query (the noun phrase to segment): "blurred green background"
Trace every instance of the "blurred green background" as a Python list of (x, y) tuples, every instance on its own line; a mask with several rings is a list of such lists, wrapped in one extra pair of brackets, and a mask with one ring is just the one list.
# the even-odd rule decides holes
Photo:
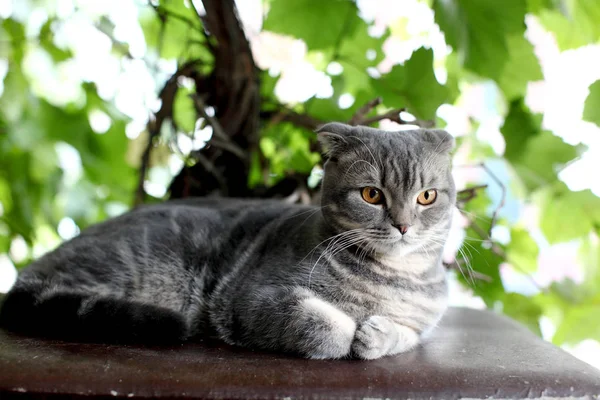
[[(414, 124), (443, 127), (457, 138), (455, 177), (460, 188), (476, 188), (462, 193), (445, 257), (452, 277), (452, 304), (489, 308), (507, 314), (527, 325), (532, 331), (600, 367), (600, 197), (600, 3), (596, 0), (360, 0), (237, 0), (237, 6), (257, 71), (260, 98), (255, 143), (248, 144), (247, 186), (269, 188), (291, 177), (298, 183), (291, 197), (301, 200), (312, 197), (320, 176), (320, 159), (311, 129), (316, 122), (358, 120), (389, 130), (414, 128)], [(222, 45), (204, 24), (206, 12), (202, 1), (174, 0), (0, 0), (0, 291), (8, 291), (18, 269), (92, 223), (126, 212), (137, 199), (153, 202), (169, 198), (172, 179), (205, 160), (206, 142), (217, 147), (210, 117), (222, 118), (224, 111), (211, 96), (200, 107), (189, 94), (219, 91), (215, 68)], [(165, 96), (158, 95), (175, 73), (172, 109), (152, 137), (147, 168), (141, 168), (143, 155)], [(193, 73), (177, 74), (187, 64)], [(140, 168), (144, 176), (138, 189)]]

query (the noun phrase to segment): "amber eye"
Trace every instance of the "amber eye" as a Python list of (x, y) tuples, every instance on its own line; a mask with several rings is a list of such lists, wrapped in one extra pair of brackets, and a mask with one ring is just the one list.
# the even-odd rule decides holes
[(435, 202), (435, 201), (437, 197), (437, 191), (434, 189), (430, 189), (420, 193), (417, 199), (417, 202), (422, 205), (429, 205)]
[(365, 201), (371, 204), (381, 204), (383, 201), (383, 196), (382, 191), (374, 187), (364, 187), (361, 191), (362, 197)]

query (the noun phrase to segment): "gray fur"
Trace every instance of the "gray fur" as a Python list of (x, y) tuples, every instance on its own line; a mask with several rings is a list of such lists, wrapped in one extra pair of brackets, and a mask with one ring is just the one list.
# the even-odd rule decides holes
[[(449, 152), (453, 144), (452, 137), (443, 131), (425, 130), (390, 132), (333, 123), (318, 129), (319, 138), (327, 153), (322, 193), (322, 207), (307, 207), (276, 202), (227, 199), (203, 199), (171, 202), (161, 205), (144, 207), (95, 226), (36, 261), (21, 273), (13, 292), (33, 294), (36, 304), (41, 304), (65, 293), (83, 298), (75, 310), (82, 319), (97, 305), (113, 299), (132, 306), (150, 306), (182, 318), (185, 338), (215, 335), (229, 344), (294, 353), (313, 358), (341, 358), (352, 356), (369, 359), (406, 351), (417, 345), (421, 335), (435, 326), (446, 308), (446, 282), (441, 260), (442, 249), (448, 233), (455, 196)], [(385, 206), (368, 204), (361, 198), (360, 188), (373, 185), (385, 192)], [(419, 206), (415, 199), (422, 190), (436, 188), (439, 196), (433, 205)], [(392, 224), (409, 224), (409, 231), (403, 237)], [(107, 323), (118, 335), (119, 326), (110, 326), (110, 319)]]

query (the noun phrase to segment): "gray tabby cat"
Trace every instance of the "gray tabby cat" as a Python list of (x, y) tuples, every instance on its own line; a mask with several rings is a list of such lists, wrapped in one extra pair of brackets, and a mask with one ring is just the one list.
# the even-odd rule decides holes
[(453, 146), (453, 137), (440, 129), (391, 132), (332, 123), (319, 129), (319, 138), (327, 152), (322, 193), (322, 207), (297, 206), (273, 201), (210, 199), (174, 202), (142, 208), (95, 226), (34, 262), (20, 274), (1, 311), (0, 324), (10, 329), (69, 338), (122, 342), (165, 342), (215, 336), (232, 345), (294, 353), (316, 359), (353, 357), (372, 359), (404, 352), (416, 346), (421, 336), (436, 325), (446, 308), (447, 287), (440, 255), (449, 230), (455, 197), (449, 152)]

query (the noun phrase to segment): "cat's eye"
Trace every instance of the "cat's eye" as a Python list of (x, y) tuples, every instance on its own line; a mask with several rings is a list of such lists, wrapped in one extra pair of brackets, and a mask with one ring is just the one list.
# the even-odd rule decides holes
[(380, 189), (378, 189), (374, 187), (364, 187), (361, 191), (362, 197), (365, 201), (371, 204), (379, 204), (383, 203), (383, 194)]
[(422, 192), (421, 192), (417, 198), (417, 202), (422, 205), (429, 205), (435, 202), (435, 201), (437, 197), (437, 191), (434, 189), (430, 189)]

